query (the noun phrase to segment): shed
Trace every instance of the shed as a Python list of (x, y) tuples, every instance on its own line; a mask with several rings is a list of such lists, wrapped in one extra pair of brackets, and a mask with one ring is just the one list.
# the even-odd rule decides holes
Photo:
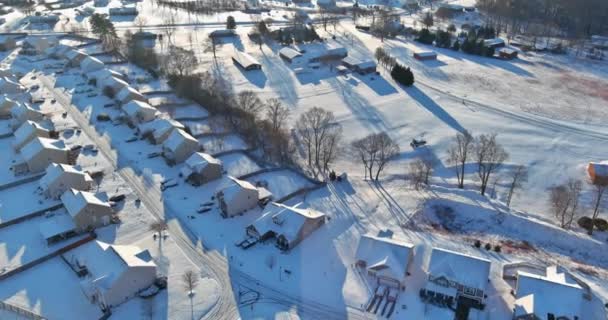
[(178, 129), (185, 130), (185, 126), (179, 122), (169, 118), (158, 118), (146, 123), (140, 123), (137, 128), (139, 135), (143, 137), (148, 138), (151, 143), (156, 144), (160, 144), (164, 143), (174, 129)]
[(0, 95), (0, 117), (4, 118), (6, 117), (10, 117), (12, 108), (16, 106), (18, 103), (10, 98), (5, 94), (1, 94), (3, 95)]
[(274, 237), (278, 248), (284, 251), (293, 249), (302, 241), (325, 223), (326, 219), (325, 214), (310, 208), (304, 209), (305, 208), (293, 207), (282, 204), (271, 202), (265, 209), (264, 214), (246, 228), (247, 235), (262, 240)]
[(4, 94), (16, 94), (21, 93), (25, 91), (25, 89), (22, 85), (15, 81), (14, 81), (7, 77), (0, 77), (0, 92)]
[(290, 63), (294, 63), (297, 60), (302, 57), (302, 53), (290, 47), (284, 47), (279, 50), (279, 56), (283, 59)]
[(151, 121), (155, 118), (158, 112), (157, 109), (149, 105), (148, 103), (136, 100), (133, 100), (122, 106), (122, 109), (126, 115), (130, 124), (134, 125)]
[(81, 61), (80, 66), (81, 68), (84, 73), (87, 73), (104, 69), (105, 66), (103, 62), (96, 58), (91, 56), (87, 56)]
[(365, 270), (367, 275), (376, 280), (378, 284), (396, 288), (400, 290), (406, 288), (405, 279), (408, 274), (408, 270), (414, 255), (414, 245), (403, 241), (386, 237), (382, 237), (370, 235), (363, 235), (360, 239), (356, 254), (356, 265)]
[(71, 189), (82, 191), (90, 190), (93, 184), (93, 180), (87, 172), (82, 171), (80, 167), (63, 164), (51, 163), (46, 169), (46, 173), (39, 181), (39, 187), (45, 196), (50, 198), (59, 199), (62, 194)]
[(178, 164), (183, 162), (200, 149), (200, 146), (197, 140), (183, 130), (179, 129), (174, 129), (171, 133), (167, 139), (163, 144), (163, 155), (169, 164)]
[(595, 184), (598, 183), (608, 183), (608, 159), (607, 161), (595, 162), (591, 162), (588, 164), (587, 169), (591, 182)]
[(195, 186), (199, 186), (213, 180), (221, 178), (223, 171), (223, 165), (221, 160), (217, 159), (206, 153), (200, 152), (196, 152), (189, 157), (185, 162), (185, 166), (181, 170), (181, 175), (190, 183)]
[(20, 126), (28, 120), (37, 122), (44, 120), (44, 114), (39, 110), (35, 109), (28, 105), (24, 104), (17, 104), (11, 108), (11, 126), (13, 130), (17, 130)]
[(109, 203), (100, 199), (94, 194), (89, 192), (76, 190), (77, 189), (70, 189), (61, 195), (61, 200), (65, 208), (72, 218), (76, 226), (76, 230), (79, 232), (83, 232), (107, 225), (110, 223), (113, 211)]
[(505, 45), (506, 45), (504, 40), (500, 38), (494, 38), (492, 39), (488, 39), (484, 40), (484, 45), (489, 48), (495, 48), (505, 47)]
[(23, 159), (23, 161), (27, 166), (28, 171), (32, 173), (42, 172), (52, 163), (57, 163), (70, 164), (70, 150), (65, 146), (64, 141), (45, 138), (37, 137), (21, 148), (20, 154)]
[(108, 309), (119, 305), (136, 296), (141, 291), (153, 285), (157, 275), (157, 267), (150, 252), (133, 245), (112, 245), (98, 241), (92, 241), (66, 254), (66, 260), (73, 261), (79, 265), (86, 267), (88, 275), (79, 283), (85, 295), (91, 302), (98, 303), (102, 309)]
[(518, 57), (518, 51), (514, 49), (510, 48), (503, 47), (498, 50), (498, 54), (500, 58), (508, 60), (510, 60), (514, 59)]
[(15, 139), (12, 143), (13, 148), (17, 153), (25, 145), (33, 139), (37, 137), (50, 138), (50, 130), (33, 121), (27, 120), (14, 132)]
[(418, 60), (423, 61), (429, 60), (433, 60), (437, 59), (437, 55), (435, 52), (431, 51), (421, 51), (419, 52), (414, 52), (413, 57)]
[(244, 52), (239, 52), (237, 51), (232, 57), (233, 62), (237, 65), (241, 67), (243, 69), (247, 71), (254, 70), (258, 70), (262, 68), (262, 66), (255, 58), (248, 54)]
[(259, 196), (259, 191), (254, 185), (246, 181), (237, 179), (233, 177), (229, 177), (230, 181), (216, 192), (216, 197), (218, 201), (222, 217), (226, 218), (229, 217), (233, 217), (236, 215), (242, 215), (244, 212), (253, 208), (258, 204)]
[(553, 319), (583, 319), (582, 314), (584, 292), (581, 286), (564, 270), (556, 266), (551, 266), (546, 269), (545, 274), (536, 274), (520, 271), (517, 274), (517, 282), (515, 291), (514, 320), (547, 319), (551, 319), (551, 314)]
[(486, 290), (489, 280), (491, 263), (489, 260), (440, 248), (433, 248), (429, 262), (426, 271), (428, 276), (427, 283), (425, 288), (426, 292), (436, 295), (441, 294), (445, 297), (451, 297), (451, 300), (465, 305), (472, 308), (482, 309), (484, 305)]
[(125, 104), (129, 102), (129, 101), (136, 100), (140, 101), (147, 102), (147, 98), (137, 90), (130, 86), (125, 86), (127, 87), (124, 87), (117, 93), (115, 98), (122, 104)]
[(15, 37), (4, 35), (0, 35), (0, 51), (6, 51), (14, 49), (16, 46), (16, 42), (14, 38)]

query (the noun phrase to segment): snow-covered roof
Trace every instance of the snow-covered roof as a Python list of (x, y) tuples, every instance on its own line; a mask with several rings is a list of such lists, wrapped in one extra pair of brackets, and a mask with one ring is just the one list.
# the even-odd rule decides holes
[(97, 71), (98, 70), (104, 69), (104, 63), (98, 59), (94, 57), (88, 55), (81, 61), (80, 65), (81, 69), (85, 72)]
[(4, 110), (5, 109), (9, 109), (13, 107), (17, 104), (17, 102), (9, 98), (6, 94), (2, 94), (0, 97), (0, 109)]
[(86, 77), (89, 79), (96, 79), (99, 81), (111, 77), (117, 77), (119, 78), (123, 76), (118, 72), (107, 68), (101, 68), (103, 69), (87, 72)]
[(414, 54), (421, 57), (434, 57), (438, 55), (435, 52), (431, 51), (417, 51), (419, 52), (415, 52)]
[(65, 57), (69, 60), (71, 61), (75, 59), (79, 59), (83, 58), (88, 55), (80, 50), (72, 49), (65, 53)]
[(437, 248), (433, 248), (428, 267), (428, 273), (434, 277), (445, 277), (462, 285), (473, 288), (485, 290), (489, 279), (491, 262), (489, 260), (449, 250)]
[(598, 162), (590, 162), (589, 164), (593, 169), (596, 176), (604, 177), (608, 177), (608, 160), (604, 161)]
[(109, 203), (101, 200), (94, 194), (89, 192), (70, 189), (61, 196), (61, 200), (64, 206), (68, 212), (72, 217), (76, 217), (81, 211), (89, 205), (94, 205), (99, 206), (110, 207)]
[(39, 226), (39, 230), (41, 234), (45, 240), (62, 234), (76, 229), (76, 226), (73, 220), (69, 215), (65, 214), (59, 214), (61, 215), (56, 215), (41, 223)]
[(517, 52), (518, 51), (512, 48), (504, 47), (498, 50), (498, 52), (506, 54), (511, 55)]
[(0, 44), (4, 44), (8, 42), (13, 42), (15, 41), (14, 37), (6, 35), (0, 35)]
[(22, 118), (20, 117), (26, 114), (38, 114), (42, 116), (43, 116), (43, 113), (39, 110), (35, 109), (30, 106), (26, 104), (15, 104), (11, 109), (11, 116), (14, 118)]
[(136, 100), (133, 100), (122, 106), (123, 111), (130, 117), (134, 117), (138, 115), (136, 114), (142, 113), (146, 114), (149, 113), (153, 114), (157, 112), (157, 109), (149, 105), (148, 103)]
[(197, 143), (198, 143), (198, 140), (197, 140), (183, 130), (179, 129), (177, 129), (172, 131), (170, 135), (167, 139), (163, 144), (163, 148), (166, 148), (172, 151), (176, 151), (181, 145), (187, 141), (191, 141)]
[(484, 45), (490, 47), (488, 46), (493, 46), (502, 45), (505, 43), (503, 39), (499, 38), (494, 38), (492, 39), (488, 39), (484, 40)]
[(217, 165), (222, 166), (222, 161), (206, 153), (200, 152), (196, 152), (189, 157), (185, 162), (186, 166), (184, 169), (188, 168), (186, 171), (199, 173), (205, 169), (209, 165)]
[(63, 141), (48, 138), (36, 137), (22, 148), (20, 151), (20, 153), (25, 160), (33, 159), (36, 155), (44, 150), (53, 150), (68, 151), (68, 149), (65, 145)]
[(49, 130), (43, 127), (39, 124), (30, 120), (26, 120), (14, 133), (15, 139), (14, 146), (21, 146), (34, 136), (36, 136), (41, 132), (49, 132)]
[(117, 99), (122, 102), (125, 102), (130, 95), (135, 95), (138, 99), (145, 100), (145, 97), (138, 91), (132, 87), (130, 86), (126, 86), (120, 90), (116, 96)]
[(246, 69), (252, 66), (260, 65), (260, 63), (253, 57), (247, 53), (238, 51), (236, 51), (232, 56), (234, 60), (238, 62), (242, 67)]
[(254, 185), (249, 182), (244, 180), (240, 180), (234, 177), (231, 176), (227, 177), (231, 180), (229, 183), (221, 187), (218, 191), (223, 193), (224, 202), (228, 203), (232, 202), (234, 198), (240, 194), (241, 190), (252, 190), (257, 192), (258, 190)]
[(45, 54), (55, 56), (59, 58), (65, 57), (66, 53), (72, 49), (72, 47), (64, 44), (59, 43), (59, 44), (50, 47), (45, 50)]
[(350, 56), (345, 57), (341, 60), (346, 64), (357, 67), (361, 69), (365, 69), (377, 67), (375, 62), (371, 60), (367, 60), (363, 61)]
[(114, 286), (116, 280), (120, 279), (121, 274), (133, 267), (146, 267), (155, 268), (156, 266), (148, 250), (143, 250), (137, 246), (117, 245), (112, 245), (99, 241), (93, 241), (79, 247), (78, 249), (74, 250), (70, 253), (81, 265), (85, 265), (92, 277), (91, 284), (100, 289), (107, 290)]
[(263, 215), (253, 222), (253, 224), (258, 232), (262, 235), (269, 231), (273, 231), (278, 236), (282, 235), (290, 242), (297, 238), (306, 221), (312, 219), (316, 220), (325, 216), (325, 214), (310, 208), (305, 209), (272, 202), (265, 209)]
[(557, 319), (563, 316), (573, 319), (576, 317), (581, 320), (581, 310), (583, 298), (583, 290), (574, 280), (570, 278), (566, 271), (556, 266), (551, 266), (546, 269), (546, 275), (541, 275), (520, 271), (518, 271), (517, 277), (517, 283), (515, 309), (515, 316), (533, 314), (543, 317), (549, 313), (554, 314)]
[(301, 56), (303, 54), (293, 48), (289, 47), (283, 47), (283, 48), (279, 50), (279, 54), (291, 60)]
[(92, 182), (92, 178), (85, 172), (81, 170), (80, 166), (74, 166), (63, 164), (51, 163), (46, 169), (46, 174), (39, 180), (39, 185), (44, 189), (50, 185), (55, 181), (66, 174), (69, 174), (81, 176), (83, 180)]
[(22, 85), (15, 81), (14, 81), (7, 77), (0, 77), (0, 91), (3, 93), (18, 93), (25, 90), (25, 89)]
[(407, 270), (409, 259), (413, 253), (414, 245), (403, 241), (386, 237), (381, 237), (370, 235), (363, 235), (360, 240), (356, 254), (356, 260), (366, 261), (366, 268), (374, 270), (377, 274), (389, 277), (393, 279), (399, 280), (403, 279)]
[(97, 86), (101, 88), (107, 87), (111, 87), (115, 89), (116, 90), (123, 90), (121, 89), (129, 86), (129, 84), (128, 83), (120, 78), (113, 76), (109, 77), (103, 78), (97, 81)]
[(163, 136), (167, 131), (172, 130), (175, 128), (181, 129), (185, 129), (185, 126), (179, 122), (169, 118), (159, 118), (150, 122), (144, 123), (139, 125), (138, 128), (141, 134), (152, 132), (155, 137)]

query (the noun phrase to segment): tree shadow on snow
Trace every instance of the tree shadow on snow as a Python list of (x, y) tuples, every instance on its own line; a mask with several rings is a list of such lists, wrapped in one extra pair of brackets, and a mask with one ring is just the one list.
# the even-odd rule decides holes
[(447, 125), (453, 129), (461, 133), (465, 131), (465, 128), (454, 118), (444, 109), (431, 98), (415, 86), (404, 88), (404, 89), (408, 95), (414, 99), (418, 104), (426, 109)]

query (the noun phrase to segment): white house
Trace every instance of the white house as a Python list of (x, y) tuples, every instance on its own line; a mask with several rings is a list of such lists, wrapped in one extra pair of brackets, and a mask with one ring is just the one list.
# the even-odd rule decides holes
[(375, 280), (377, 285), (383, 285), (401, 290), (405, 288), (406, 284), (405, 280), (414, 255), (414, 245), (403, 241), (386, 237), (381, 237), (370, 235), (363, 235), (360, 240), (356, 254), (356, 265), (363, 270), (370, 277)]
[(80, 62), (80, 66), (83, 72), (86, 73), (96, 71), (103, 69), (104, 69), (105, 66), (103, 62), (96, 58), (88, 55)]
[(299, 63), (301, 56), (302, 58), (302, 53), (290, 47), (284, 47), (279, 50), (279, 53), (280, 57), (290, 63), (295, 64)]
[(77, 231), (83, 232), (107, 225), (110, 223), (113, 211), (109, 203), (100, 199), (94, 194), (89, 192), (70, 189), (63, 193), (60, 198), (67, 211), (73, 219)]
[(91, 301), (99, 304), (102, 309), (115, 307), (136, 296), (138, 292), (152, 286), (156, 279), (157, 268), (149, 251), (130, 245), (112, 245), (98, 241), (93, 241), (65, 254), (67, 260), (81, 266), (85, 266), (88, 274), (80, 283), (83, 293)]
[(568, 272), (556, 266), (547, 267), (545, 274), (536, 274), (520, 271), (517, 274), (517, 282), (515, 292), (514, 320), (536, 320), (540, 319), (544, 320), (553, 319), (583, 320), (582, 314), (584, 289), (568, 274)]
[(7, 77), (0, 77), (0, 93), (7, 94), (16, 94), (21, 93), (25, 91), (25, 89), (22, 85), (15, 81), (14, 81)]
[(163, 144), (163, 148), (162, 149), (163, 155), (168, 162), (174, 164), (182, 163), (191, 156), (195, 152), (199, 151), (200, 147), (198, 140), (197, 140), (183, 130), (177, 129), (173, 130), (167, 139)]
[(72, 50), (72, 47), (61, 43), (54, 46), (50, 47), (45, 50), (45, 54), (53, 58), (58, 59), (65, 59), (68, 51)]
[(246, 231), (248, 236), (261, 240), (272, 238), (276, 239), (276, 246), (280, 249), (285, 251), (293, 249), (295, 247), (308, 236), (325, 224), (326, 218), (326, 214), (310, 208), (302, 208), (289, 206), (272, 202), (265, 208), (264, 214), (247, 227)]
[(151, 143), (156, 144), (160, 144), (164, 143), (174, 129), (185, 130), (185, 126), (179, 122), (169, 118), (158, 118), (146, 123), (142, 123), (138, 125), (138, 132), (140, 136), (145, 137), (149, 139)]
[(56, 199), (60, 198), (62, 194), (71, 189), (82, 191), (90, 190), (93, 184), (93, 181), (89, 174), (81, 170), (80, 166), (74, 166), (63, 164), (51, 163), (46, 169), (46, 173), (39, 181), (39, 187), (45, 196)]
[(206, 153), (196, 152), (189, 157), (185, 162), (185, 166), (181, 169), (181, 173), (184, 178), (193, 185), (198, 186), (221, 177), (223, 172), (223, 166), (221, 160), (217, 159)]
[(136, 100), (133, 100), (122, 106), (122, 109), (126, 116), (128, 120), (128, 122), (134, 125), (151, 121), (155, 118), (158, 112), (157, 109), (149, 105), (148, 103)]
[(14, 150), (18, 152), (22, 147), (28, 143), (33, 139), (37, 137), (50, 138), (51, 132), (49, 129), (45, 128), (39, 124), (30, 120), (26, 120), (14, 133), (15, 140), (11, 143)]
[(37, 137), (21, 148), (20, 154), (21, 158), (17, 160), (13, 168), (14, 173), (18, 174), (26, 172), (35, 173), (42, 172), (52, 163), (61, 163), (68, 164), (72, 163), (76, 160), (71, 158), (71, 151), (65, 146), (64, 141), (45, 138)]
[(124, 87), (117, 93), (115, 98), (122, 104), (125, 104), (129, 102), (129, 101), (136, 100), (140, 101), (147, 102), (147, 98), (142, 94), (138, 91), (130, 86), (125, 86), (127, 87)]
[(7, 117), (11, 116), (11, 109), (18, 104), (17, 102), (9, 98), (6, 94), (2, 94), (0, 97), (0, 117)]
[(35, 55), (44, 53), (50, 48), (54, 46), (57, 42), (55, 38), (44, 37), (38, 36), (28, 36), (23, 40), (22, 45), (23, 50), (28, 54)]
[(11, 108), (11, 116), (12, 118), (10, 122), (13, 129), (14, 130), (18, 129), (22, 124), (29, 120), (36, 122), (42, 121), (44, 118), (44, 114), (39, 110), (35, 109), (28, 105), (24, 104), (17, 104)]
[(463, 303), (472, 308), (483, 309), (486, 296), (486, 292), (489, 281), (491, 262), (485, 259), (444, 249), (437, 248), (433, 248), (426, 270), (428, 277), (426, 287), (421, 295), (423, 299), (426, 297), (442, 295), (447, 305)]
[(224, 218), (232, 217), (238, 214), (243, 214), (244, 212), (253, 208), (258, 204), (259, 196), (259, 191), (254, 185), (247, 181), (237, 179), (233, 177), (229, 177), (231, 181), (216, 192), (216, 197), (220, 206), (221, 214)]

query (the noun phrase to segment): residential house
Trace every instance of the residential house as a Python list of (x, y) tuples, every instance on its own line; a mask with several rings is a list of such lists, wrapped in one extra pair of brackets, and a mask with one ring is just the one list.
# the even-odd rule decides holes
[(50, 130), (35, 122), (28, 120), (26, 120), (14, 133), (15, 140), (11, 143), (13, 148), (17, 153), (24, 146), (36, 137), (51, 138), (51, 130)]
[(222, 217), (226, 218), (229, 217), (233, 217), (236, 215), (242, 215), (244, 212), (253, 208), (258, 204), (260, 194), (258, 190), (254, 185), (247, 181), (237, 179), (233, 177), (228, 177), (231, 181), (219, 189), (216, 193), (216, 197), (218, 201)]
[(85, 191), (81, 191), (74, 189), (70, 189), (61, 195), (61, 200), (65, 208), (73, 220), (76, 228), (76, 231), (81, 232), (89, 231), (96, 228), (104, 226), (109, 224), (114, 213), (109, 203), (98, 198), (95, 194)]
[(20, 52), (21, 54), (32, 55), (37, 55), (45, 53), (48, 49), (56, 45), (58, 41), (54, 38), (52, 38), (41, 36), (28, 36), (23, 40), (22, 44), (22, 48)]
[(431, 60), (435, 60), (437, 59), (437, 55), (435, 52), (431, 51), (421, 51), (419, 52), (414, 52), (413, 57), (418, 60), (422, 61)]
[(310, 47), (310, 51), (308, 54), (309, 58), (309, 62), (316, 62), (336, 60), (340, 60), (344, 58), (348, 55), (347, 49), (343, 46), (335, 42), (326, 42), (324, 47), (314, 48)]
[(209, 37), (212, 38), (231, 37), (236, 36), (236, 32), (234, 30), (230, 29), (218, 29), (220, 30), (215, 30), (209, 33)]
[(110, 8), (109, 11), (109, 15), (112, 16), (135, 16), (139, 13), (136, 7), (116, 7), (114, 8)]
[(284, 251), (293, 249), (302, 241), (325, 223), (326, 219), (325, 214), (310, 208), (305, 209), (297, 207), (293, 207), (282, 204), (271, 202), (265, 209), (264, 214), (246, 228), (246, 232), (248, 236), (261, 240), (274, 238), (278, 248)]
[(4, 35), (0, 35), (0, 51), (8, 51), (14, 49), (16, 46), (16, 42), (14, 38), (15, 37)]
[(52, 163), (74, 164), (77, 156), (77, 151), (72, 151), (67, 148), (63, 141), (39, 137), (36, 137), (20, 149), (20, 158), (16, 160), (13, 166), (14, 174), (20, 174), (26, 172), (35, 173), (42, 172)]
[(134, 126), (138, 124), (147, 122), (152, 121), (157, 116), (158, 110), (148, 104), (148, 103), (136, 100), (133, 100), (122, 106), (122, 110), (126, 115), (129, 123)]
[(223, 167), (221, 160), (217, 159), (206, 153), (200, 152), (196, 152), (189, 157), (185, 162), (185, 166), (181, 170), (181, 175), (190, 183), (195, 186), (199, 186), (208, 182), (222, 177)]
[(11, 116), (12, 118), (10, 122), (13, 130), (17, 130), (22, 124), (29, 120), (31, 121), (38, 122), (42, 121), (44, 118), (44, 114), (39, 110), (35, 109), (30, 106), (26, 104), (17, 104), (11, 108)]
[(602, 161), (600, 162), (590, 162), (587, 167), (587, 169), (591, 182), (595, 184), (596, 183), (600, 184), (603, 183), (608, 183), (608, 161)]
[(65, 57), (68, 61), (68, 66), (75, 67), (79, 67), (82, 60), (83, 61), (88, 55), (80, 50), (72, 49), (65, 53)]
[(153, 285), (157, 277), (157, 267), (149, 251), (130, 245), (113, 245), (98, 241), (92, 241), (64, 255), (67, 261), (71, 261), (78, 266), (86, 268), (87, 274), (80, 284), (84, 294), (90, 301), (98, 304), (103, 311), (119, 305), (136, 296), (141, 291)]
[(178, 164), (183, 162), (187, 159), (194, 153), (200, 150), (200, 146), (198, 140), (197, 140), (183, 130), (179, 129), (174, 129), (171, 133), (167, 139), (163, 144), (163, 155), (169, 164)]
[(47, 197), (58, 199), (67, 191), (71, 189), (82, 191), (90, 190), (93, 184), (93, 180), (87, 172), (82, 171), (80, 167), (57, 163), (51, 163), (46, 169), (46, 173), (39, 181), (39, 187), (43, 194)]
[(147, 98), (137, 90), (130, 86), (125, 86), (127, 87), (123, 87), (120, 91), (119, 90), (115, 97), (121, 104), (125, 104), (129, 102), (129, 101), (136, 100), (144, 102), (147, 102)]
[(391, 238), (369, 235), (363, 235), (360, 240), (356, 254), (356, 265), (363, 270), (370, 277), (376, 281), (376, 285), (383, 285), (401, 290), (405, 289), (406, 285), (406, 277), (409, 272), (409, 268), (412, 262), (414, 254), (414, 245), (403, 241)]
[(97, 58), (88, 55), (80, 62), (80, 66), (83, 72), (86, 73), (97, 71), (101, 70), (105, 68), (105, 64)]
[(279, 56), (283, 59), (290, 63), (297, 63), (301, 60), (302, 54), (302, 53), (290, 47), (284, 47), (279, 50)]
[(501, 59), (510, 60), (514, 59), (518, 57), (518, 51), (514, 49), (505, 47), (498, 49), (498, 52), (497, 50), (498, 55)]
[(568, 273), (568, 272), (557, 266), (551, 266), (546, 269), (545, 274), (535, 274), (522, 271), (518, 271), (516, 288), (514, 293), (516, 298), (513, 317), (514, 320), (583, 320), (583, 303), (584, 291), (580, 285)]
[(152, 144), (160, 144), (164, 143), (174, 129), (185, 130), (185, 126), (179, 122), (169, 118), (157, 118), (149, 122), (139, 124), (137, 129), (138, 133), (141, 137), (147, 138)]
[(366, 60), (364, 61), (347, 56), (342, 61), (342, 65), (353, 71), (363, 75), (376, 72), (377, 67), (375, 62), (371, 60)]
[(455, 305), (457, 309), (467, 309), (460, 312), (468, 312), (469, 308), (481, 309), (485, 309), (485, 300), (489, 281), (491, 262), (485, 259), (453, 251), (437, 248), (433, 248), (426, 270), (428, 276), (426, 286), (421, 292), (421, 297), (428, 302), (438, 304), (442, 306), (452, 307)]
[(15, 81), (7, 77), (0, 77), (0, 93), (5, 94), (17, 94), (21, 93), (25, 91), (25, 89), (22, 85)]
[(18, 103), (10, 98), (5, 94), (1, 94), (3, 95), (0, 95), (0, 117), (3, 118), (10, 117), (12, 108), (16, 106)]

